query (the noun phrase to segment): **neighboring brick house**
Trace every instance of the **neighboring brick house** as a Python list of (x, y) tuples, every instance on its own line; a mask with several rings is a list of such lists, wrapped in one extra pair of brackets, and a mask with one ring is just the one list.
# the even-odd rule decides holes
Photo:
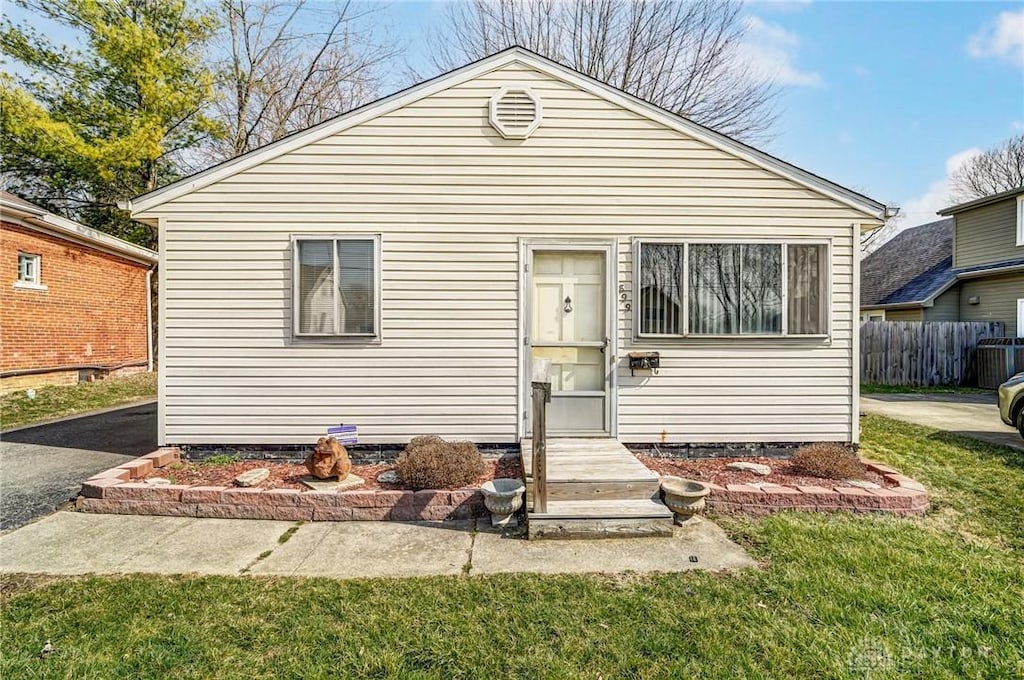
[(943, 209), (939, 214), (948, 218), (902, 232), (865, 259), (861, 267), (861, 318), (909, 321), (990, 321), (1003, 323), (1007, 337), (1024, 336), (1024, 187)]
[(150, 278), (158, 260), (157, 253), (52, 214), (5, 191), (0, 195), (0, 392), (49, 384), (67, 384), (113, 373), (135, 372), (151, 368)]

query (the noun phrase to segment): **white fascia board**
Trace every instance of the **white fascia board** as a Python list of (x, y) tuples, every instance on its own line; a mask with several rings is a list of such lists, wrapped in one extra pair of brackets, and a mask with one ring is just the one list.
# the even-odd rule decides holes
[(0, 206), (5, 214), (13, 215), (25, 226), (76, 242), (86, 246), (148, 264), (156, 264), (159, 256), (156, 252), (102, 232), (92, 229), (74, 221), (37, 208), (31, 208), (0, 199)]
[(873, 222), (884, 223), (884, 205), (744, 144), (541, 56), (519, 47), (514, 47), (419, 84), (220, 164), (180, 181), (143, 195), (122, 205), (135, 217), (166, 202), (207, 186), (244, 170), (315, 142), (449, 88), (512, 63), (519, 63), (566, 82), (636, 113), (826, 196), (860, 212)]

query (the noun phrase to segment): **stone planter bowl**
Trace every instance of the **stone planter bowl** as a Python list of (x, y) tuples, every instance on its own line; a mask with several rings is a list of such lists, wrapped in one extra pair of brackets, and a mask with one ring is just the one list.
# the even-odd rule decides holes
[(703, 483), (674, 476), (662, 476), (661, 483), (664, 504), (674, 513), (676, 523), (678, 524), (692, 517), (704, 509), (705, 505), (705, 498), (710, 491), (709, 487)]
[(522, 480), (511, 478), (499, 478), (484, 483), (481, 487), (484, 497), (484, 504), (492, 516), (492, 526), (515, 526), (517, 523), (513, 515), (523, 504), (523, 494), (526, 490)]

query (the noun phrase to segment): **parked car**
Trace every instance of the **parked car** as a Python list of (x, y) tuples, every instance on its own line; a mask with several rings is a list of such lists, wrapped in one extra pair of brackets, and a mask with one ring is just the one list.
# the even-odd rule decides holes
[(1007, 424), (1016, 427), (1024, 438), (1024, 372), (1020, 372), (998, 387), (998, 401), (1001, 419)]

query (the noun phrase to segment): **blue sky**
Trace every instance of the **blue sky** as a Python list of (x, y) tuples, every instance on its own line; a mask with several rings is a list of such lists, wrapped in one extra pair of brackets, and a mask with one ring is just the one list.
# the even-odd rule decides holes
[[(935, 210), (948, 204), (947, 173), (957, 162), (1024, 129), (1024, 2), (749, 2), (745, 8), (749, 29), (748, 54), (774, 73), (783, 90), (776, 138), (764, 149), (815, 173), (885, 201), (899, 204), (903, 210), (902, 227), (936, 220)], [(446, 0), (406, 1), (393, 3), (389, 9), (398, 35), (408, 43), (410, 63), (426, 73), (427, 35), (438, 28)]]

